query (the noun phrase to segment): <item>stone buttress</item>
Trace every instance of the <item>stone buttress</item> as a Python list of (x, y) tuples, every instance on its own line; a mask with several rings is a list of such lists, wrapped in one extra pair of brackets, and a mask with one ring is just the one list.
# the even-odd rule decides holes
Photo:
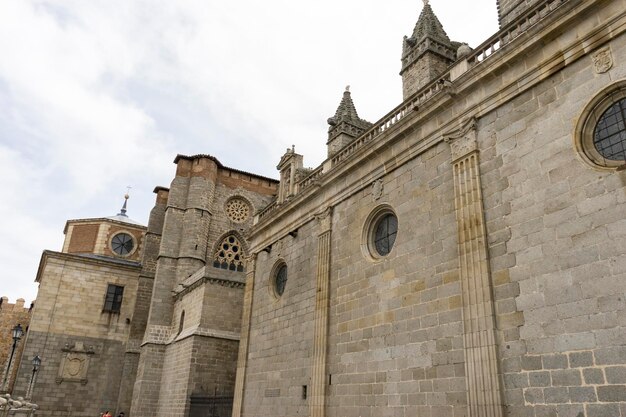
[[(194, 159), (178, 156), (174, 161), (177, 165), (176, 177), (172, 180), (165, 211), (162, 239), (157, 260), (152, 298), (145, 335), (143, 340), (131, 412), (135, 416), (157, 416), (158, 407), (164, 402), (187, 401), (188, 395), (185, 381), (178, 381), (177, 389), (170, 389), (160, 392), (167, 376), (177, 372), (181, 377), (189, 373), (190, 361), (179, 362), (184, 369), (178, 369), (171, 366), (173, 360), (172, 355), (191, 355), (191, 345), (187, 344), (181, 348), (174, 340), (174, 320), (179, 321), (173, 315), (175, 303), (172, 293), (175, 287), (206, 264), (207, 236), (211, 218), (209, 208), (213, 197), (217, 172), (217, 163), (210, 158), (199, 157)], [(164, 374), (164, 363), (169, 365)], [(178, 411), (185, 411), (179, 406)]]
[[(123, 375), (120, 386), (118, 401), (118, 410), (130, 410), (134, 385), (137, 375), (139, 360), (140, 348), (146, 328), (153, 289), (154, 280), (168, 198), (169, 190), (163, 187), (156, 187), (154, 191), (156, 198), (155, 204), (151, 211), (147, 231), (144, 238), (144, 250), (142, 256), (142, 268), (140, 272), (136, 299), (130, 329), (129, 337), (124, 358)], [(146, 372), (144, 367), (141, 372)]]

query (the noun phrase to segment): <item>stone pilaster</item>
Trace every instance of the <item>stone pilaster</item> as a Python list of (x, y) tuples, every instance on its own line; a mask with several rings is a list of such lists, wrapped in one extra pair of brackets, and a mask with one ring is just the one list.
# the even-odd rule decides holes
[(330, 252), (332, 221), (332, 208), (329, 208), (316, 216), (320, 227), (320, 233), (318, 237), (318, 251), (316, 293), (315, 320), (313, 356), (311, 379), (310, 417), (323, 417), (325, 413), (326, 374), (329, 303)]
[(253, 300), (257, 254), (251, 254), (247, 263), (246, 284), (244, 294), (244, 302), (242, 315), (241, 332), (239, 347), (233, 404), (232, 417), (237, 417), (241, 416), (243, 399), (243, 394), (247, 361), (250, 329)]
[(497, 348), (495, 338), (495, 323), (486, 239), (486, 234), (479, 168), (479, 155), (476, 139), (476, 124), (473, 118), (459, 130), (445, 136), (451, 147), (453, 163), (456, 211), (459, 241), (460, 272), (462, 288), (466, 379), (468, 394), (469, 417), (499, 417), (503, 416), (502, 398), (498, 371)]

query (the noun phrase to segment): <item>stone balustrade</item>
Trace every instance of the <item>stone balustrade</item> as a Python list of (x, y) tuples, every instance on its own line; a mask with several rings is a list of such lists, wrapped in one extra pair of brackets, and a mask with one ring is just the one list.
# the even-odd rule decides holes
[[(449, 87), (453, 81), (470, 68), (480, 64), (493, 55), (506, 44), (521, 35), (548, 15), (567, 3), (581, 0), (544, 0), (533, 7), (523, 16), (503, 28), (475, 49), (468, 55), (460, 60), (438, 78), (425, 86), (378, 121), (367, 131), (323, 163), (298, 183), (297, 194), (308, 188), (329, 171), (348, 159), (367, 144), (373, 141), (412, 112), (417, 110)], [(255, 215), (255, 224), (278, 208), (278, 204), (274, 201)]]
[(476, 48), (466, 59), (473, 66), (479, 64), (492, 55), (503, 46), (524, 33), (530, 28), (562, 5), (574, 0), (544, 0), (530, 9), (522, 16), (503, 28)]

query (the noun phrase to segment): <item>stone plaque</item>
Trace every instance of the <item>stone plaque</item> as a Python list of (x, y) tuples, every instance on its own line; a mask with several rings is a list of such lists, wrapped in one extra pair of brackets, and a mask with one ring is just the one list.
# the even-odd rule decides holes
[(63, 350), (65, 353), (61, 360), (58, 376), (56, 380), (59, 384), (65, 381), (72, 382), (79, 382), (83, 384), (87, 384), (87, 373), (89, 366), (91, 356), (94, 354), (93, 347), (86, 349), (82, 342), (76, 342), (72, 347), (68, 343)]
[(611, 69), (613, 65), (613, 60), (610, 48), (608, 46), (597, 51), (592, 54), (592, 59), (594, 66), (595, 72), (600, 74), (601, 73), (605, 73)]

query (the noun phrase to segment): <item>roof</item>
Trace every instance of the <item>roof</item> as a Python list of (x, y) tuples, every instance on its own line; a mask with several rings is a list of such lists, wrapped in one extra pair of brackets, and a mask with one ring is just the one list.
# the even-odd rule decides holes
[(125, 215), (117, 214), (118, 215), (106, 217), (106, 219), (117, 221), (125, 223), (132, 224), (138, 226), (145, 226), (139, 222), (129, 218), (129, 217)]
[(428, 37), (441, 41), (445, 43), (450, 43), (450, 39), (443, 28), (443, 26), (435, 14), (429, 3), (425, 3), (417, 22), (412, 35), (413, 40), (417, 42), (421, 41), (423, 38)]
[(225, 166), (215, 157), (211, 155), (207, 154), (198, 154), (189, 156), (180, 154), (178, 154), (175, 158), (173, 162), (177, 163), (182, 159), (191, 161), (195, 159), (202, 158), (206, 158), (212, 160), (220, 169), (224, 169), (229, 170), (233, 172), (242, 174), (261, 179), (274, 183), (278, 183), (279, 181), (275, 179), (256, 174), (249, 172), (236, 169)]

